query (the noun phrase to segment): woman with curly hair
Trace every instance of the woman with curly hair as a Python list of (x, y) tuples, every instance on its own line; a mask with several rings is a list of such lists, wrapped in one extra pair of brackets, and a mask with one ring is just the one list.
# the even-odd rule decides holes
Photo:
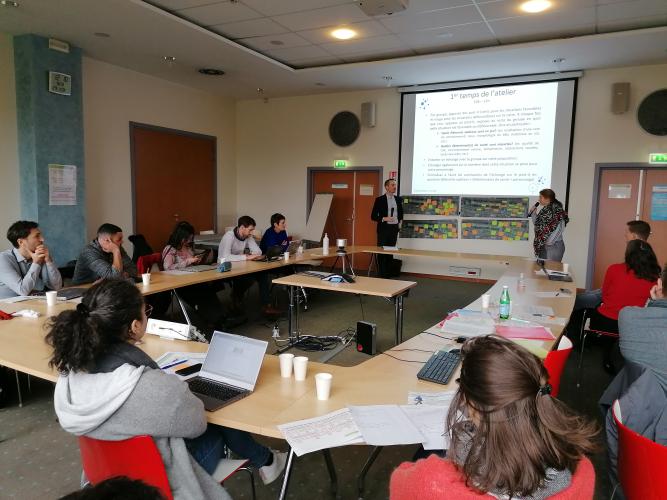
[(550, 396), (547, 371), (539, 359), (524, 348), (505, 338), (492, 335), (470, 339), (462, 347), (463, 357), (459, 388), (449, 410), (445, 429), (452, 437), (446, 460), (433, 455), (413, 463), (403, 463), (392, 474), (390, 485), (391, 500), (418, 498), (422, 500), (441, 499), (503, 498), (536, 500), (552, 497), (560, 499), (592, 499), (595, 480), (593, 467), (585, 455), (597, 450), (594, 441), (597, 430), (596, 425), (577, 415), (563, 403)]

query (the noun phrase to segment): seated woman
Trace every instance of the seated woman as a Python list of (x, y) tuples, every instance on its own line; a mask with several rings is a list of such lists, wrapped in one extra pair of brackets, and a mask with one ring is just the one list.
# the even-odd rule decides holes
[(73, 434), (103, 440), (121, 440), (140, 435), (152, 436), (161, 454), (175, 499), (228, 499), (227, 493), (211, 476), (223, 454), (223, 446), (227, 445), (235, 454), (248, 459), (257, 467), (264, 482), (268, 483), (276, 479), (284, 468), (286, 454), (272, 451), (254, 441), (248, 433), (207, 424), (202, 402), (189, 391), (188, 385), (176, 376), (162, 372), (154, 361), (135, 345), (144, 336), (147, 320), (143, 298), (136, 286), (122, 280), (105, 280), (88, 289), (76, 309), (64, 311), (49, 321), (46, 342), (54, 348), (50, 363), (60, 374), (54, 393), (55, 412), (63, 429)]
[(433, 455), (414, 463), (404, 462), (392, 474), (390, 482), (391, 500), (418, 499), (520, 498), (543, 499), (555, 495), (563, 499), (592, 499), (595, 477), (592, 464), (584, 455), (596, 451), (594, 440), (597, 430), (596, 425), (575, 414), (563, 403), (549, 395), (548, 374), (541, 361), (527, 350), (509, 340), (493, 335), (470, 339), (462, 347), (463, 358), (458, 391), (450, 407), (446, 428), (452, 437), (446, 460)]
[(259, 246), (263, 254), (266, 254), (268, 249), (274, 246), (280, 246), (283, 252), (287, 251), (289, 245), (288, 236), (286, 230), (286, 217), (279, 213), (276, 213), (271, 216), (270, 222), (272, 226), (263, 233)]
[[(178, 294), (193, 310), (189, 313), (194, 315), (194, 322), (208, 334), (212, 328), (228, 329), (239, 324), (233, 322), (233, 318), (229, 318), (225, 321), (222, 305), (217, 298), (217, 293), (225, 285), (220, 281), (215, 281), (177, 289)], [(211, 251), (196, 255), (194, 251), (194, 240), (195, 230), (193, 226), (185, 220), (177, 223), (162, 253), (162, 264), (164, 270), (178, 270), (194, 265), (211, 263), (213, 259)], [(198, 315), (202, 315), (203, 323), (199, 320)]]

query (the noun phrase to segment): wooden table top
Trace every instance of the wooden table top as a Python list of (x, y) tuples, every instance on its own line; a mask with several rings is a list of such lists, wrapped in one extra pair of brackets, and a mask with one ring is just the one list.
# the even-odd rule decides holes
[[(351, 404), (406, 404), (408, 391), (436, 392), (455, 388), (454, 376), (448, 387), (418, 380), (416, 376), (422, 364), (396, 360), (383, 354), (379, 354), (354, 367), (341, 367), (333, 365), (309, 362), (307, 379), (302, 382), (280, 377), (278, 357), (271, 355), (265, 356), (255, 391), (252, 395), (206, 416), (210, 422), (266, 436), (280, 438), (279, 424), (321, 415)], [(43, 314), (38, 318), (15, 318), (9, 321), (0, 321), (0, 364), (51, 381), (57, 380), (57, 373), (47, 365), (51, 348), (44, 342), (46, 318), (76, 305), (66, 301), (48, 309), (44, 300), (36, 299), (12, 304), (0, 304), (0, 309), (9, 312), (25, 309), (35, 309)], [(572, 283), (550, 281), (535, 274), (536, 265), (522, 258), (511, 258), (506, 274), (488, 290), (494, 302), (498, 300), (503, 283), (510, 287), (514, 307), (531, 304), (552, 306), (557, 316), (569, 316), (574, 302), (575, 288)], [(420, 349), (435, 351), (454, 343), (449, 340), (426, 333), (421, 333), (386, 352), (404, 360), (426, 361), (430, 356), (429, 352), (405, 351), (400, 349)], [(208, 345), (195, 342), (162, 339), (147, 334), (140, 347), (154, 359), (168, 351), (205, 352)], [(317, 401), (315, 394), (314, 375), (319, 372), (333, 373), (332, 396), (328, 401)], [(563, 298), (542, 299), (534, 296), (534, 292), (557, 290), (561, 288), (571, 290), (572, 294)], [(415, 283), (392, 280), (379, 280), (396, 283), (396, 290), (413, 287)], [(520, 272), (525, 274), (526, 288), (520, 292), (516, 287)], [(543, 348), (549, 350), (554, 342), (543, 342)], [(359, 286), (369, 284), (360, 277)], [(551, 327), (557, 336), (562, 329)], [(196, 273), (195, 279), (210, 272)], [(478, 300), (467, 307), (478, 307)]]
[(282, 285), (295, 286), (340, 292), (385, 297), (390, 298), (399, 295), (416, 286), (417, 282), (356, 276), (354, 283), (334, 283), (325, 281), (318, 277), (299, 274), (294, 274), (272, 280), (274, 284)]

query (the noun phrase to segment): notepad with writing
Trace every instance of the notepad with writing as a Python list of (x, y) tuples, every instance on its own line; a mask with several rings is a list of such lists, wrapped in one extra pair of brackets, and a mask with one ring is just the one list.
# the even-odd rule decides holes
[(542, 326), (535, 326), (521, 327), (497, 325), (496, 328), (496, 333), (501, 336), (511, 339), (522, 339), (545, 340), (554, 340), (554, 337), (550, 330)]

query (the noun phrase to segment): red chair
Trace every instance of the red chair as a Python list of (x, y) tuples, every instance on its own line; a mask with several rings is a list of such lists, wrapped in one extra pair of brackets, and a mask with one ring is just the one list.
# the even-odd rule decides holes
[(618, 430), (618, 475), (623, 492), (628, 500), (658, 500), (667, 498), (667, 453), (667, 447), (657, 443), (633, 431), (623, 424), (619, 400), (613, 404), (613, 417)]
[(150, 272), (154, 264), (158, 265), (159, 270), (162, 270), (162, 255), (159, 253), (152, 253), (154, 254), (145, 255), (138, 258), (137, 263), (137, 270), (139, 274), (142, 274)]
[(130, 439), (119, 441), (104, 441), (82, 436), (78, 439), (83, 469), (89, 481), (94, 484), (113, 477), (122, 476), (140, 480), (159, 489), (167, 500), (173, 499), (165, 468), (158, 450), (151, 436), (138, 436)]
[[(120, 441), (109, 441), (99, 440), (83, 436), (79, 436), (79, 445), (82, 463), (85, 474), (89, 481), (93, 484), (118, 476), (124, 476), (142, 481), (159, 489), (167, 500), (174, 500), (162, 458), (151, 436), (143, 435)], [(243, 470), (249, 474), (251, 484), (252, 500), (256, 499), (253, 472), (248, 466), (249, 460), (221, 459), (212, 477), (221, 484), (239, 470)]]
[(560, 380), (567, 361), (573, 349), (573, 345), (570, 339), (564, 335), (561, 338), (557, 348), (549, 352), (543, 363), (549, 375), (549, 381), (548, 381), (552, 388), (551, 396), (556, 397), (558, 396), (560, 384)]

